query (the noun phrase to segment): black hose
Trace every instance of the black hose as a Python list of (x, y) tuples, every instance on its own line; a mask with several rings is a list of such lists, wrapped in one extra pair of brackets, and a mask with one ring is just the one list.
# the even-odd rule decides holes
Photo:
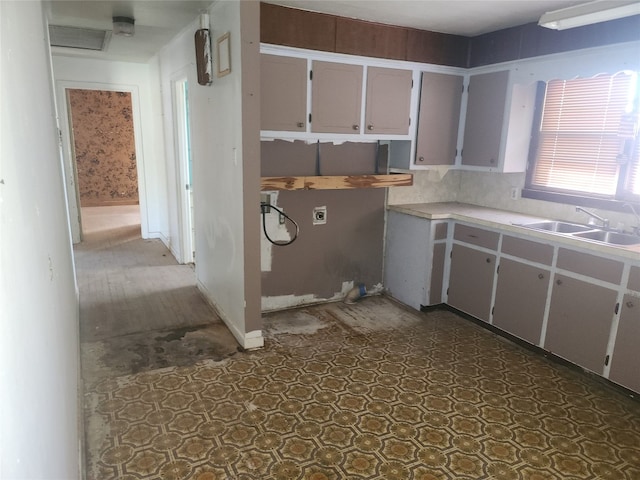
[[(265, 236), (270, 243), (277, 246), (286, 246), (291, 244), (297, 239), (299, 232), (299, 228), (298, 224), (280, 209), (262, 201), (260, 205), (262, 217), (263, 229)], [(271, 239), (267, 232), (266, 225), (266, 217), (267, 209), (273, 209), (281, 215), (286, 219), (290, 221), (295, 227), (295, 233), (292, 239), (287, 241), (275, 241)]]

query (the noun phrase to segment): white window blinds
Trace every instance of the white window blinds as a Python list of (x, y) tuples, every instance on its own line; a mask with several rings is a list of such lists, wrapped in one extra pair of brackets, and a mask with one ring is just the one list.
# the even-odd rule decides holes
[[(564, 191), (609, 197), (613, 197), (617, 194), (620, 171), (636, 172), (627, 178), (627, 182), (640, 193), (640, 169), (637, 165), (637, 149), (633, 159), (624, 157), (625, 142), (629, 142), (628, 120), (633, 98), (636, 76), (628, 71), (617, 74), (567, 80), (555, 80), (548, 82), (540, 127), (538, 146), (531, 183), (533, 187), (554, 191)], [(622, 170), (621, 165), (632, 161), (636, 163)]]

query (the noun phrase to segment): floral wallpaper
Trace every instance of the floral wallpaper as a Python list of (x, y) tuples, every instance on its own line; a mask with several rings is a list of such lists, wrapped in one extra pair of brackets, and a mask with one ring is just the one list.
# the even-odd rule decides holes
[(138, 203), (138, 187), (131, 96), (128, 92), (70, 89), (68, 91), (75, 147), (79, 193), (81, 206), (99, 206)]

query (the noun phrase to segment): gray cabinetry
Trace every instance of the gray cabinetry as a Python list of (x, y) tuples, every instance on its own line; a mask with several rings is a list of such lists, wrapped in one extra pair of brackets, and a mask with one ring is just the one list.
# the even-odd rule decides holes
[(261, 54), (261, 130), (290, 131), (305, 131), (307, 114), (307, 59)]
[(366, 127), (364, 133), (369, 134), (384, 134), (407, 135), (409, 130), (412, 81), (412, 71), (377, 67), (368, 67), (367, 72), (367, 79), (365, 121)]
[(498, 167), (500, 152), (509, 78), (509, 71), (499, 71), (471, 76), (469, 85), (462, 156), (462, 166)]
[(454, 244), (452, 248), (448, 294), (448, 304), (460, 310), (484, 321), (489, 321), (490, 315), (491, 301), (495, 269), (496, 255), (458, 244)]
[(549, 270), (508, 259), (502, 259), (499, 266), (497, 280), (496, 295), (493, 313), (493, 325), (535, 345), (539, 345), (543, 322), (550, 275)]
[[(492, 324), (534, 345), (539, 345), (542, 331), (554, 250), (553, 246), (515, 237), (504, 235), (501, 247), (502, 258), (498, 269), (497, 281)], [(532, 264), (524, 263), (524, 260), (536, 263)], [(507, 255), (517, 258), (503, 258)]]
[(347, 133), (355, 134), (360, 133), (360, 121), (361, 115), (363, 67), (359, 65), (353, 65), (329, 62), (313, 61), (312, 66), (313, 75), (312, 80), (312, 110), (311, 131), (321, 133)]
[(553, 353), (587, 369), (602, 375), (604, 367), (607, 348), (616, 303), (617, 291), (606, 287), (573, 278), (566, 275), (556, 274), (553, 287), (547, 326), (544, 348)]
[[(447, 294), (447, 303), (456, 308), (475, 317), (488, 322), (490, 318), (491, 303), (496, 265), (496, 255), (492, 252), (497, 250), (500, 234), (496, 232), (490, 231), (467, 225), (455, 223), (453, 237), (456, 242), (464, 242), (470, 246), (454, 243), (452, 247), (448, 289)], [(477, 249), (472, 247), (481, 247)]]
[(619, 322), (609, 375), (609, 379), (634, 391), (640, 392), (640, 292), (636, 296), (629, 294), (625, 295), (622, 302)]
[(463, 83), (463, 76), (426, 72), (422, 72), (415, 161), (416, 165), (453, 165), (455, 161)]
[[(491, 298), (493, 291), (493, 282), (496, 271), (496, 256), (493, 252), (497, 251), (500, 234), (472, 226), (456, 223), (453, 232), (453, 239), (457, 242), (464, 242), (470, 246), (454, 243), (451, 249), (451, 264), (449, 272), (449, 287), (447, 291), (447, 304), (488, 323), (491, 315)], [(480, 250), (473, 247), (480, 247)]]
[(442, 294), (444, 279), (446, 256), (446, 244), (448, 228), (448, 222), (432, 224), (434, 228), (434, 239), (429, 294), (428, 305), (436, 305), (442, 303)]

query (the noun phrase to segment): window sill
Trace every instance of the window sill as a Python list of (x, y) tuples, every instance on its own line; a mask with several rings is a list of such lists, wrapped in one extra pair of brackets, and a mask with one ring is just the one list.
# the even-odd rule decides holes
[(640, 207), (640, 202), (636, 200), (624, 200), (606, 199), (594, 197), (589, 197), (576, 194), (561, 193), (538, 190), (528, 188), (524, 188), (521, 194), (522, 198), (526, 198), (579, 206), (629, 213), (628, 207), (625, 207), (625, 204), (633, 204)]

